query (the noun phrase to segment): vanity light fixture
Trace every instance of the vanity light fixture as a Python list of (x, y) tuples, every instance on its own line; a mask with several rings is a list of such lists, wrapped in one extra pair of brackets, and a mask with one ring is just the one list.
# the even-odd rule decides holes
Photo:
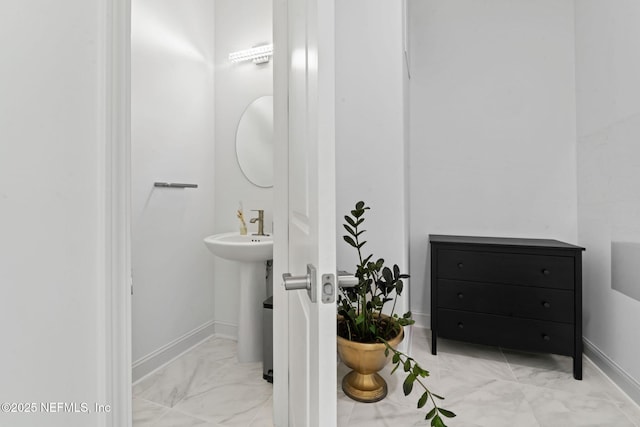
[(229, 54), (229, 60), (232, 62), (239, 62), (251, 60), (256, 64), (259, 64), (269, 62), (270, 58), (273, 54), (273, 44), (269, 44), (267, 45), (257, 46), (250, 49), (234, 52)]

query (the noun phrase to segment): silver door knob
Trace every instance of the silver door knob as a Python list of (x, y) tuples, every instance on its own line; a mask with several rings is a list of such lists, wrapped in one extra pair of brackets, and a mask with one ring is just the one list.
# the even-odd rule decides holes
[(285, 290), (306, 290), (311, 302), (316, 303), (316, 298), (315, 294), (316, 290), (316, 270), (314, 266), (308, 263), (307, 268), (307, 274), (303, 276), (293, 276), (289, 273), (283, 273), (283, 279)]
[(309, 275), (299, 276), (293, 276), (289, 273), (285, 273), (283, 276), (284, 286), (286, 290), (298, 290), (307, 289), (307, 290), (311, 288), (311, 281)]
[(338, 286), (344, 288), (349, 288), (357, 286), (359, 283), (359, 279), (352, 274), (345, 271), (338, 271)]

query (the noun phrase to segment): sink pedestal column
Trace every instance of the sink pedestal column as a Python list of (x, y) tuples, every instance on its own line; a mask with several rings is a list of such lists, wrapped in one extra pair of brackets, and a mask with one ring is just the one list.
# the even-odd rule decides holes
[(263, 303), (266, 298), (266, 271), (265, 262), (246, 262), (241, 265), (240, 270), (240, 294), (238, 328), (237, 355), (239, 362), (257, 362), (262, 361), (263, 335), (262, 330), (262, 321)]

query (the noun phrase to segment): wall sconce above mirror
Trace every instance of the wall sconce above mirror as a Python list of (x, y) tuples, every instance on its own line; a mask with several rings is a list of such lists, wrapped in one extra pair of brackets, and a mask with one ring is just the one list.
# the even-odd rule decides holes
[(239, 121), (236, 136), (236, 153), (239, 165), (246, 178), (256, 186), (265, 188), (273, 186), (273, 96), (269, 95), (257, 98), (246, 108)]

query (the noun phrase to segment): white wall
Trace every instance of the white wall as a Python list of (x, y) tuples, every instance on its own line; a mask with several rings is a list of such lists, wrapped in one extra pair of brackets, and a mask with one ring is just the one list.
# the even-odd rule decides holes
[[(201, 240), (212, 232), (214, 220), (215, 160), (214, 101), (214, 13), (213, 2), (206, 0), (190, 0), (177, 2), (168, 0), (134, 0), (132, 11), (132, 254), (134, 289), (132, 300), (132, 326), (133, 358), (135, 362), (187, 334), (212, 322), (214, 317), (213, 258)], [(198, 189), (153, 188), (154, 181), (198, 184)]]
[(480, 235), (552, 238), (575, 243), (577, 239), (574, 66), (574, 13), (572, 0), (542, 0), (530, 1), (488, 0), (480, 2), (473, 0), (410, 0), (411, 79), (410, 84), (410, 166), (412, 311), (429, 313), (430, 291), (428, 284), (428, 234)]
[[(100, 45), (105, 38), (98, 21), (100, 1), (92, 0), (73, 0), (62, 3), (34, 0), (26, 2), (0, 2), (0, 179), (0, 323), (2, 327), (0, 402), (97, 402), (100, 383), (100, 325), (98, 321), (102, 301), (99, 291), (104, 280), (100, 259), (104, 245), (101, 235), (101, 204), (104, 199), (101, 163), (102, 140), (100, 118), (104, 111), (104, 101), (98, 90), (102, 85), (99, 78), (103, 62)], [(0, 411), (0, 425), (14, 427), (39, 425), (81, 427), (98, 424), (99, 414), (55, 413), (8, 414)]]
[[(640, 344), (637, 339), (640, 320), (640, 301), (612, 289), (612, 275), (626, 281), (618, 286), (638, 289), (637, 264), (640, 253), (640, 202), (638, 187), (640, 179), (640, 70), (640, 5), (637, 1), (617, 0), (613, 1), (576, 1), (576, 50), (579, 242), (586, 247), (584, 262), (584, 336), (604, 361), (619, 370), (623, 381), (635, 382), (635, 390), (625, 389), (640, 400)], [(620, 242), (629, 243), (631, 264), (627, 265), (612, 257), (611, 247)]]
[[(215, 59), (216, 75), (215, 82), (216, 92), (215, 137), (216, 143), (215, 166), (215, 224), (210, 234), (239, 230), (239, 222), (236, 217), (239, 201), (243, 202), (245, 216), (250, 234), (257, 231), (257, 224), (249, 224), (248, 220), (257, 214), (250, 209), (265, 209), (265, 232), (272, 231), (273, 188), (260, 188), (250, 183), (243, 174), (237, 161), (235, 149), (235, 136), (238, 123), (246, 107), (258, 97), (273, 94), (273, 63), (258, 65), (248, 62), (233, 64), (228, 61), (229, 53), (272, 42), (272, 2), (268, 0), (215, 0)], [(221, 334), (236, 335), (239, 297), (239, 271), (236, 263), (211, 256), (216, 269), (214, 278), (216, 330)]]
[[(361, 199), (371, 207), (364, 224), (366, 244), (363, 255), (373, 254), (375, 259), (384, 257), (386, 266), (399, 265), (402, 272), (408, 273), (407, 206), (406, 194), (403, 190), (407, 184), (405, 174), (406, 135), (404, 86), (407, 76), (404, 66), (402, 3), (379, 0), (355, 0), (336, 3), (336, 182), (338, 224), (337, 259), (338, 269), (354, 272), (358, 261), (356, 251), (341, 239), (346, 232), (343, 227), (344, 217)], [(408, 308), (408, 286), (395, 310), (402, 315)]]

